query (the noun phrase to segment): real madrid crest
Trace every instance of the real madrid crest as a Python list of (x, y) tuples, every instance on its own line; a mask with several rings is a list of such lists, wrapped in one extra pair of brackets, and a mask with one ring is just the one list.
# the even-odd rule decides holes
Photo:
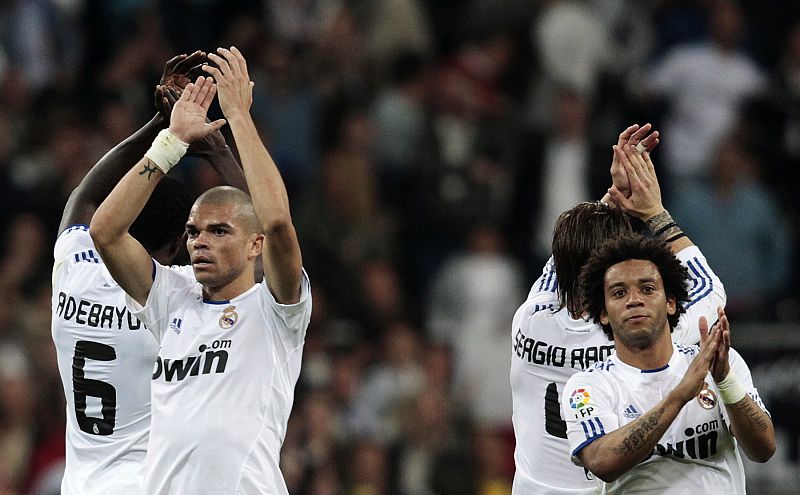
[(236, 306), (229, 306), (224, 309), (222, 314), (219, 320), (219, 326), (223, 329), (229, 329), (234, 326), (238, 319), (238, 313), (235, 312)]
[(697, 399), (700, 405), (705, 409), (712, 409), (716, 406), (717, 402), (717, 398), (715, 392), (709, 388), (708, 382), (704, 382), (703, 386), (698, 395), (697, 394)]

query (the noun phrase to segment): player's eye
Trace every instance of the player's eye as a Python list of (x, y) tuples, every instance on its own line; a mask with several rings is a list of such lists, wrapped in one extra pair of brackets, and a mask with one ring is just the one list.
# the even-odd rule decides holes
[(616, 298), (620, 298), (624, 296), (625, 295), (625, 291), (622, 289), (617, 289), (613, 291), (612, 292), (612, 296)]
[(221, 236), (225, 234), (226, 232), (226, 230), (221, 228), (217, 228), (215, 229), (214, 230), (214, 234), (217, 236)]
[(651, 294), (651, 293), (655, 292), (655, 287), (651, 286), (647, 285), (649, 286), (644, 286), (642, 289), (643, 292), (647, 294)]
[(198, 233), (198, 231), (194, 229), (186, 229), (186, 233), (188, 238), (193, 238), (197, 237)]

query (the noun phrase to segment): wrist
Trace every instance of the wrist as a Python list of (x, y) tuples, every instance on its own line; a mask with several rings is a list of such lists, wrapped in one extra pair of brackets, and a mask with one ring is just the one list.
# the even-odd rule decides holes
[(732, 369), (729, 369), (728, 373), (721, 381), (717, 382), (717, 386), (721, 399), (724, 404), (733, 404), (740, 401), (745, 397), (747, 392), (745, 388), (738, 379)]
[(650, 231), (655, 238), (661, 239), (667, 242), (673, 242), (685, 236), (681, 228), (673, 219), (671, 215), (666, 209), (660, 208), (660, 212), (648, 216), (644, 221)]
[(145, 156), (152, 162), (166, 175), (173, 166), (186, 154), (189, 144), (182, 140), (168, 129), (164, 129), (159, 132)]

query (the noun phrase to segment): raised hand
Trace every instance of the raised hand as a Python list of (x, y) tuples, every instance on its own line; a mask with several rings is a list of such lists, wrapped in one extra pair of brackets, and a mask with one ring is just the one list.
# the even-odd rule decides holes
[(169, 118), (171, 110), (164, 107), (163, 101), (164, 91), (177, 91), (178, 98), (182, 90), (192, 81), (202, 74), (201, 65), (206, 59), (206, 53), (202, 51), (198, 50), (189, 55), (183, 54), (178, 55), (169, 60), (165, 65), (159, 84), (157, 85), (154, 97), (156, 110), (165, 118)]
[(712, 327), (710, 335), (708, 331), (708, 325), (705, 317), (700, 317), (700, 324), (701, 342), (699, 351), (685, 373), (683, 378), (673, 391), (685, 404), (698, 395), (702, 389), (709, 371), (714, 363), (718, 349), (721, 344), (721, 333), (716, 326)]
[[(225, 139), (219, 129), (191, 143), (187, 153), (191, 155), (199, 156), (203, 157), (224, 151), (228, 147)], [(162, 104), (168, 112), (168, 115), (171, 114), (173, 107), (180, 97), (180, 93), (176, 90), (161, 86), (159, 90), (161, 92), (163, 100)], [(206, 123), (211, 124), (210, 120), (206, 117)]]
[(211, 53), (207, 57), (217, 66), (203, 65), (202, 69), (213, 77), (216, 82), (220, 106), (225, 116), (228, 120), (244, 115), (248, 115), (253, 99), (252, 92), (254, 84), (249, 78), (246, 61), (240, 51), (235, 46), (230, 49), (218, 48), (217, 54)]
[(175, 136), (185, 142), (191, 143), (218, 130), (226, 123), (225, 118), (212, 122), (207, 122), (207, 112), (216, 92), (216, 87), (212, 79), (201, 76), (193, 83), (189, 83), (179, 98), (175, 103), (172, 110), (169, 129)]
[(608, 191), (612, 200), (628, 213), (642, 220), (646, 220), (660, 213), (664, 210), (662, 202), (660, 188), (649, 152), (639, 153), (633, 145), (628, 144), (621, 146), (614, 146), (615, 158), (620, 162), (629, 182), (629, 196), (627, 196), (614, 185)]
[[(634, 124), (625, 129), (618, 137), (617, 147), (622, 147), (626, 145), (631, 145), (636, 147), (640, 152), (645, 151), (652, 152), (659, 143), (659, 131), (651, 131), (652, 125), (648, 123), (641, 127), (637, 124)], [(610, 170), (612, 181), (612, 186), (621, 192), (626, 197), (630, 197), (629, 181), (626, 173), (615, 152)]]
[[(713, 326), (719, 329), (720, 337), (720, 341), (711, 368), (711, 372), (715, 382), (719, 382), (726, 377), (730, 368), (728, 358), (731, 342), (729, 322), (723, 308), (719, 307), (717, 310), (718, 320)], [(700, 331), (700, 338), (701, 345), (707, 337), (708, 331), (708, 324), (705, 318), (701, 317), (699, 325)]]

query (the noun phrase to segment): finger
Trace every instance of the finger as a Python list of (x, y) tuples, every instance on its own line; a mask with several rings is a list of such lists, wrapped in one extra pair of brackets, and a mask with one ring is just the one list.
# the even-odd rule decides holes
[(205, 52), (199, 51), (201, 50), (197, 50), (191, 54), (180, 62), (176, 68), (175, 73), (187, 74), (190, 69), (195, 66), (200, 64), (204, 60), (206, 56)]
[(194, 100), (197, 104), (202, 106), (206, 100), (213, 84), (213, 79), (202, 77), (202, 84), (198, 84), (198, 89), (195, 95), (195, 99)]
[(208, 78), (206, 81), (206, 90), (201, 100), (199, 99), (200, 104), (206, 111), (210, 106), (216, 93), (216, 84), (214, 84), (212, 79)]
[(653, 131), (653, 132), (644, 137), (640, 142), (647, 150), (652, 150), (651, 146), (652, 146), (654, 142), (658, 141), (659, 135), (660, 135), (659, 131)]
[(705, 316), (701, 316), (698, 322), (698, 326), (700, 337), (700, 341), (701, 347), (708, 338), (709, 331), (708, 322)]
[(226, 60), (231, 71), (231, 74), (237, 77), (240, 77), (242, 73), (238, 58), (236, 56), (232, 51), (226, 48), (217, 48), (217, 52)]
[(633, 124), (627, 128), (619, 135), (617, 144), (621, 146), (627, 142), (636, 130), (638, 130), (639, 126), (638, 124)]
[(202, 71), (211, 76), (215, 81), (219, 82), (223, 76), (219, 68), (214, 65), (208, 64), (203, 64), (201, 67)]
[[(631, 166), (636, 177), (643, 185), (647, 185), (649, 181), (644, 169), (645, 165), (641, 155), (634, 146), (630, 145), (624, 146), (624, 152)], [(629, 177), (630, 179), (630, 172)]]
[(633, 209), (633, 205), (630, 199), (625, 196), (616, 186), (613, 186), (607, 191), (610, 196), (611, 201), (623, 209), (623, 210), (628, 211)]
[(170, 102), (170, 103), (174, 105), (180, 97), (181, 93), (173, 89), (170, 89), (170, 90), (166, 92), (166, 96)]
[[(194, 100), (194, 94), (197, 90), (197, 86), (196, 83), (189, 83), (183, 91), (178, 101), (189, 102)], [(197, 79), (200, 81), (200, 78)]]
[[(226, 59), (219, 55), (211, 52), (208, 56), (209, 60), (213, 61), (219, 68), (221, 75), (224, 77), (231, 75), (231, 69), (230, 65)], [(218, 47), (217, 52), (220, 52), (225, 49), (219, 48)]]
[(643, 187), (642, 181), (636, 169), (631, 160), (634, 154), (627, 150), (633, 148), (627, 145), (622, 147), (617, 147), (616, 151), (620, 161), (629, 179), (629, 186), (632, 190), (636, 187)]
[(219, 130), (227, 123), (225, 119), (219, 119), (207, 124), (206, 125), (209, 130), (209, 134), (210, 134)]
[[(200, 62), (189, 69), (186, 73), (187, 78), (190, 80), (194, 80), (199, 76), (203, 75), (202, 67), (204, 66), (204, 62)], [(205, 55), (203, 58), (205, 59)]]
[(627, 143), (635, 146), (637, 144), (645, 137), (652, 127), (652, 124), (648, 123), (638, 129), (635, 133), (633, 133)]
[(165, 74), (169, 74), (173, 73), (175, 68), (181, 61), (188, 56), (185, 54), (180, 54), (173, 57), (165, 63)]
[[(240, 72), (241, 76), (249, 80), (247, 64), (246, 60), (240, 50), (236, 46), (231, 46), (230, 50), (236, 59)], [(251, 81), (251, 86), (253, 84)]]

